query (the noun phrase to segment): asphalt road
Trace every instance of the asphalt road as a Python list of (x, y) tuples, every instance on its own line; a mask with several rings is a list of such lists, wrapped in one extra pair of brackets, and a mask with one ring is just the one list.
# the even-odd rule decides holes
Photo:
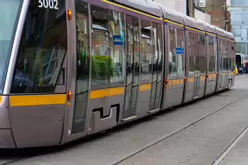
[[(0, 150), (0, 164), (23, 165), (94, 165), (110, 165), (114, 164), (131, 165), (163, 165), (167, 164), (172, 165), (176, 164), (195, 165), (207, 165), (211, 164), (220, 157), (231, 143), (248, 125), (248, 110), (247, 106), (248, 100), (248, 76), (237, 76), (235, 87), (232, 89), (181, 107), (149, 117), (145, 119), (112, 130), (88, 140), (82, 140), (60, 147), (55, 147), (37, 150), (25, 150), (2, 152)], [(245, 155), (248, 151), (248, 144), (244, 145), (248, 139), (248, 135), (245, 134), (220, 162), (222, 165), (230, 164), (234, 165), (238, 158), (236, 153), (243, 153), (243, 160), (247, 159)]]

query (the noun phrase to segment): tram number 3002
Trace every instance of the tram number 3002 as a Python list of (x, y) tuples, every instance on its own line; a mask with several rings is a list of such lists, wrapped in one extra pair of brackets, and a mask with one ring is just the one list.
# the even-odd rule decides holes
[(39, 0), (38, 4), (39, 2), (38, 7), (41, 8), (48, 8), (56, 10), (60, 9), (58, 7), (58, 0)]

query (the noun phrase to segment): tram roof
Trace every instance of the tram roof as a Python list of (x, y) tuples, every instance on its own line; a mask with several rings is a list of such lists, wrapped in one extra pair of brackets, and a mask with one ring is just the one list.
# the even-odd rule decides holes
[(190, 27), (204, 31), (205, 31), (205, 23), (198, 20), (194, 18), (190, 17), (186, 15), (184, 15), (185, 21), (185, 25), (189, 27)]
[(174, 21), (181, 24), (184, 24), (184, 18), (183, 14), (174, 10), (167, 8), (164, 6), (160, 4), (159, 5), (161, 8), (162, 9), (164, 18), (169, 20)]
[(160, 17), (162, 17), (162, 13), (160, 8), (158, 4), (150, 0), (113, 0), (116, 2), (120, 4), (134, 8), (147, 13)]
[(233, 34), (222, 29), (216, 26), (214, 26), (216, 30), (216, 33), (220, 36), (228, 38), (234, 40), (234, 38)]
[(216, 32), (215, 27), (201, 20), (199, 20), (197, 19), (198, 22), (201, 22), (204, 26), (205, 27), (205, 31), (211, 33), (216, 34)]

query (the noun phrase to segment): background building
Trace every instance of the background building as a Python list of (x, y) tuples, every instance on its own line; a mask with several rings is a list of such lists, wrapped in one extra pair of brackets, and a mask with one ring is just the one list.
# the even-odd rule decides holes
[(187, 13), (187, 4), (186, 0), (154, 0), (154, 1), (163, 5), (168, 8), (173, 9), (186, 15)]
[(236, 42), (237, 42), (236, 46), (236, 50), (238, 53), (247, 54), (248, 54), (248, 1), (246, 0), (231, 0), (230, 6), (229, 8), (231, 15), (231, 19), (232, 31), (235, 37)]

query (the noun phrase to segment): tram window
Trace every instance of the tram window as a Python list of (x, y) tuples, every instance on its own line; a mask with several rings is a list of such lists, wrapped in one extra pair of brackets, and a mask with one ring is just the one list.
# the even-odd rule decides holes
[[(154, 39), (155, 38), (156, 40), (154, 33), (151, 32), (152, 28), (152, 26), (151, 22), (145, 21), (141, 21), (141, 46), (142, 44), (141, 51), (141, 74), (142, 72), (141, 79), (141, 83), (150, 83), (152, 80), (152, 73), (154, 65), (153, 64), (153, 60), (155, 60), (155, 56), (154, 54), (153, 47), (156, 43)], [(153, 40), (152, 42), (152, 38), (151, 34), (153, 34)], [(156, 34), (156, 31), (155, 32)]]
[(3, 83), (5, 79), (4, 77), (5, 77), (7, 71), (8, 61), (10, 57), (11, 52), (10, 50), (14, 35), (15, 29), (17, 24), (15, 23), (18, 21), (20, 9), (22, 5), (22, 0), (1, 0), (0, 11), (0, 22), (2, 23), (0, 26), (0, 92), (2, 92), (3, 88)]
[[(28, 11), (25, 24), (23, 31), (18, 54), (18, 58), (16, 63), (14, 76), (11, 89), (11, 93), (54, 93), (56, 85), (60, 75), (63, 74), (62, 69), (63, 63), (67, 50), (67, 44), (66, 13), (65, 9), (60, 17), (57, 17), (57, 11), (49, 8), (38, 8), (37, 4), (35, 0), (31, 0)], [(65, 0), (61, 0), (60, 3), (65, 3)]]
[(133, 18), (133, 25), (134, 41), (134, 83), (137, 84), (138, 84), (140, 71), (140, 35), (139, 20), (137, 18)]
[(197, 39), (197, 34), (190, 32), (189, 33), (189, 50), (190, 54), (189, 59), (189, 77), (190, 77), (194, 76), (194, 72), (196, 68), (195, 67), (195, 61), (196, 51), (197, 43), (196, 45)]
[(169, 27), (169, 32), (170, 42), (169, 57), (169, 75), (172, 76), (177, 76), (177, 64), (176, 49), (176, 29), (173, 27)]
[(162, 62), (164, 58), (162, 57), (163, 55), (164, 49), (162, 39), (163, 41), (162, 29), (163, 27), (159, 24), (157, 24), (157, 47), (156, 51), (157, 51), (155, 55), (157, 56), (157, 69), (156, 67), (158, 74), (158, 80), (161, 80), (162, 78), (162, 66), (163, 68)]
[(224, 50), (223, 41), (221, 40), (219, 40), (219, 47), (220, 61), (220, 69), (222, 72), (223, 68), (223, 54)]
[(228, 70), (228, 53), (227, 44), (224, 40), (223, 43), (224, 44), (223, 47), (223, 70)]
[(152, 69), (152, 73), (153, 77), (152, 80), (156, 80), (160, 81), (162, 77), (161, 78), (162, 68), (162, 48), (163, 50), (162, 45), (162, 26), (159, 24), (152, 23), (152, 31), (151, 29), (152, 37), (152, 45), (153, 61), (150, 67), (148, 68)]
[(133, 62), (133, 51), (134, 45), (133, 36), (133, 32), (132, 17), (127, 15), (126, 15), (126, 26), (127, 42), (127, 46), (126, 63), (126, 68), (127, 84), (131, 83), (132, 81)]
[[(175, 57), (177, 57), (177, 76), (184, 76), (184, 67), (185, 69), (184, 62), (184, 56), (185, 58), (184, 54), (179, 54)], [(177, 38), (177, 48), (182, 48), (186, 47), (184, 45), (184, 31), (180, 29), (177, 29), (177, 34), (176, 32), (177, 36), (176, 34)]]
[(108, 10), (101, 8), (93, 6), (91, 7), (92, 23), (92, 88), (102, 88), (104, 84), (108, 84), (109, 74), (113, 73), (113, 62), (111, 58), (110, 60), (110, 52), (111, 54), (113, 48), (110, 44), (110, 37), (108, 21)]
[(215, 62), (216, 64), (215, 59), (216, 61), (215, 54), (215, 45), (216, 39), (212, 37), (208, 36), (208, 43), (209, 59), (209, 72), (215, 72), (216, 68), (215, 70)]
[(206, 73), (206, 56), (205, 41), (205, 36), (203, 35), (198, 34), (198, 55), (197, 53), (198, 57), (198, 62), (197, 60), (196, 64), (199, 71), (200, 69), (201, 73)]
[(124, 14), (116, 11), (111, 11), (110, 9), (109, 14), (109, 20), (110, 40), (110, 47), (112, 46), (110, 54), (110, 60), (112, 67), (110, 71), (110, 83), (111, 83), (115, 84), (116, 82), (120, 83), (124, 83), (124, 74), (123, 70), (124, 66), (124, 53), (125, 55), (124, 49), (125, 29), (124, 18)]
[(88, 10), (88, 4), (84, 3), (79, 0), (77, 0), (76, 3), (76, 8), (77, 14), (76, 12), (77, 28), (77, 89), (77, 93), (82, 93), (88, 90), (89, 75), (90, 61), (89, 37)]

